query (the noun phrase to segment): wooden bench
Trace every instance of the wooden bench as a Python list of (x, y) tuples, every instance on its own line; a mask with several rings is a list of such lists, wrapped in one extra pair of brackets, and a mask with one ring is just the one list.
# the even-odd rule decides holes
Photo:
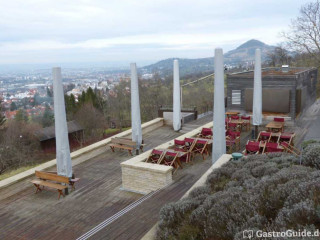
[[(121, 137), (116, 137), (114, 138), (127, 140), (129, 141), (132, 141), (131, 138)], [(145, 146), (144, 141), (143, 139), (142, 142), (140, 146), (140, 149), (143, 153), (143, 147)]]
[[(115, 152), (115, 148), (124, 149), (124, 150), (128, 150), (128, 155), (129, 153), (132, 157), (133, 156), (132, 151), (133, 150), (136, 148), (137, 143), (129, 139), (123, 138), (112, 138), (111, 140), (111, 144), (109, 145), (112, 151)], [(141, 147), (140, 148), (141, 150)]]
[[(32, 180), (31, 182), (35, 185), (36, 189), (36, 194), (38, 191), (42, 191), (44, 188), (44, 187), (47, 187), (57, 190), (59, 194), (58, 198), (59, 200), (61, 195), (65, 196), (64, 195), (63, 190), (67, 188), (68, 188), (68, 184), (70, 184), (70, 181), (68, 177), (62, 176), (52, 173), (37, 171), (35, 171), (35, 176), (39, 179)], [(70, 185), (74, 188), (74, 183)], [(62, 183), (66, 184), (67, 185), (62, 185)], [(43, 187), (42, 189), (41, 190), (41, 186)], [(79, 180), (78, 178), (77, 182)]]

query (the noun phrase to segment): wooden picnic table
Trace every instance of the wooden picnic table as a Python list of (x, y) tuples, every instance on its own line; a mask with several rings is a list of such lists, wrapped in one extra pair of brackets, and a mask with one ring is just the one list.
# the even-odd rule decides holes
[(241, 113), (237, 111), (229, 111), (225, 113), (229, 119), (230, 116), (238, 115)]
[(280, 132), (278, 131), (283, 132), (284, 122), (280, 122), (272, 121), (273, 122), (269, 122), (266, 126), (266, 128), (267, 128), (269, 132), (274, 132), (274, 131), (278, 132)]

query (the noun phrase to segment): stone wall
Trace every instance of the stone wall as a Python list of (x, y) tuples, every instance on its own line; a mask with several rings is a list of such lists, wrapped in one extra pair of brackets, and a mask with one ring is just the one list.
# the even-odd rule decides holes
[[(152, 150), (148, 150), (150, 151), (145, 152), (122, 163), (121, 162), (122, 176), (122, 188), (125, 190), (146, 194), (156, 190), (167, 186), (172, 183), (172, 175), (173, 167), (169, 166), (159, 165), (145, 162)], [(200, 127), (177, 138), (182, 140), (186, 137), (192, 137), (200, 133), (203, 127), (208, 128), (212, 127), (213, 123), (211, 122)], [(156, 147), (164, 149), (171, 147), (174, 143), (174, 139)]]

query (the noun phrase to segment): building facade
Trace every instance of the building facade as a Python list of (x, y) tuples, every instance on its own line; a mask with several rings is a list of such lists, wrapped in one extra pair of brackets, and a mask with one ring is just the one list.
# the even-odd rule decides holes
[[(262, 111), (265, 113), (282, 113), (290, 117), (293, 121), (298, 114), (315, 102), (316, 98), (317, 72), (317, 68), (268, 68), (262, 69)], [(227, 106), (228, 110), (238, 110), (250, 113), (252, 111), (253, 99), (253, 89), (254, 71), (248, 71), (246, 72), (235, 73), (227, 75)]]

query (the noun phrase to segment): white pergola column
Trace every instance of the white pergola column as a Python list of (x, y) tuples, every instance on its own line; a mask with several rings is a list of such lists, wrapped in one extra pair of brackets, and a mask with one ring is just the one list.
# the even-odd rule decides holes
[(179, 131), (181, 128), (181, 111), (180, 92), (180, 87), (179, 68), (179, 64), (178, 60), (174, 60), (174, 64), (173, 69), (174, 67), (173, 82), (174, 80), (173, 89), (173, 127), (175, 131)]
[(255, 53), (255, 57), (254, 76), (254, 82), (253, 101), (253, 125), (255, 125), (255, 134), (257, 134), (258, 126), (261, 125), (262, 121), (262, 84), (261, 65), (261, 53), (260, 49), (256, 49)]
[(132, 141), (138, 142), (137, 143), (137, 149), (139, 148), (142, 142), (142, 138), (141, 119), (140, 110), (139, 93), (139, 89), (137, 72), (136, 63), (132, 63), (130, 64), (131, 70), (131, 115), (132, 135)]
[(52, 69), (53, 79), (54, 106), (55, 129), (56, 143), (56, 151), (57, 171), (58, 175), (66, 176), (72, 178), (72, 167), (70, 153), (68, 134), (65, 105), (64, 95), (62, 83), (61, 71), (61, 67), (56, 67)]
[(223, 52), (221, 48), (215, 48), (214, 65), (214, 105), (213, 114), (214, 112), (213, 121), (213, 135), (212, 158), (213, 163), (219, 159), (222, 155), (226, 153), (226, 147), (225, 124), (225, 111), (224, 88), (224, 75), (223, 56)]

